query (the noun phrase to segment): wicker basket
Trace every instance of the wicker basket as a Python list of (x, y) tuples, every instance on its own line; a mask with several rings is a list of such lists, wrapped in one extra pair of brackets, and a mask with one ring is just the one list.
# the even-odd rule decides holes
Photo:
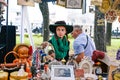
[(23, 76), (18, 76), (18, 71), (13, 71), (15, 72), (10, 73), (10, 80), (28, 80), (28, 73), (26, 72), (22, 73), (25, 75)]
[(0, 71), (0, 80), (8, 80), (8, 72), (2, 71)]
[(17, 53), (15, 51), (11, 51), (7, 53), (4, 58), (4, 63), (0, 65), (1, 68), (5, 71), (9, 72), (9, 73), (14, 71), (19, 70), (20, 66), (20, 63), (7, 63), (6, 60), (7, 56), (11, 54), (13, 54), (16, 59), (19, 57)]
[[(0, 64), (1, 69), (7, 72), (8, 72), (8, 79), (6, 80), (9, 80), (9, 76), (11, 72), (18, 71), (20, 68), (20, 63), (7, 63), (6, 60), (7, 56), (11, 54), (15, 57), (16, 60), (18, 57), (19, 57), (17, 53), (15, 51), (11, 51), (7, 53), (4, 58), (4, 63)], [(5, 80), (4, 78), (3, 80)], [(1, 80), (1, 79), (0, 78), (0, 80)]]

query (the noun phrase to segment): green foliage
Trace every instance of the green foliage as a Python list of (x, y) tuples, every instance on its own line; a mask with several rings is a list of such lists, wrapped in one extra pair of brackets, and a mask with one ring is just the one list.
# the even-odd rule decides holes
[[(34, 34), (33, 37), (33, 41), (35, 45), (36, 46), (40, 45), (43, 41), (43, 36), (42, 38), (40, 34)], [(25, 34), (24, 37), (24, 43), (29, 44), (30, 44), (30, 40), (28, 34)], [(16, 44), (22, 43), (20, 41), (20, 36), (18, 34), (16, 37)]]
[(107, 46), (107, 53), (111, 56), (116, 57), (117, 50), (120, 48), (120, 39), (111, 39), (111, 46)]

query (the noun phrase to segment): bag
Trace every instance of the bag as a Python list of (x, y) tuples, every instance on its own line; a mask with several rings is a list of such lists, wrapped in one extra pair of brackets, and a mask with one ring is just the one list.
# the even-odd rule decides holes
[(105, 52), (98, 50), (94, 50), (93, 52), (92, 59), (94, 62), (98, 59), (103, 59), (105, 56)]
[(17, 53), (15, 51), (11, 51), (7, 53), (4, 58), (4, 63), (0, 65), (1, 68), (5, 71), (9, 72), (9, 73), (20, 69), (20, 63), (7, 63), (6, 60), (7, 56), (11, 54), (13, 54), (16, 59), (19, 57)]

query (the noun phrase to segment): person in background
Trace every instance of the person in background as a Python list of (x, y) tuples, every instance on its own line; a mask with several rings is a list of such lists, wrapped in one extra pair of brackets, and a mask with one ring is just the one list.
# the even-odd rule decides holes
[(54, 33), (54, 34), (50, 40), (47, 42), (49, 42), (53, 45), (55, 52), (55, 59), (59, 61), (66, 61), (64, 62), (68, 61), (69, 55), (69, 48), (70, 42), (68, 40), (67, 34), (71, 33), (73, 29), (73, 26), (71, 25), (66, 25), (66, 22), (64, 21), (56, 21), (58, 22), (54, 22), (56, 23), (54, 24), (49, 25), (49, 28), (52, 33)]
[(78, 63), (82, 60), (80, 59), (83, 59), (84, 56), (86, 56), (90, 57), (91, 60), (92, 55), (94, 50), (96, 50), (95, 44), (91, 37), (90, 37), (82, 31), (82, 26), (76, 25), (74, 25), (73, 28), (73, 30), (71, 34), (74, 39), (75, 39), (73, 43), (74, 52), (75, 54), (77, 63)]

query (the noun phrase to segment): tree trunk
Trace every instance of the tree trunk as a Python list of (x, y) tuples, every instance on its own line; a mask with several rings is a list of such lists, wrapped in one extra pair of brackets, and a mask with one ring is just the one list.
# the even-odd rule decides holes
[(43, 18), (43, 27), (42, 25), (43, 33), (43, 41), (48, 41), (49, 39), (49, 12), (48, 3), (44, 1), (45, 2), (39, 3), (39, 7), (41, 11)]
[(95, 21), (94, 34), (94, 39), (97, 51), (98, 50), (100, 50), (106, 52), (106, 46), (105, 33), (105, 23), (104, 14), (99, 11), (97, 5), (95, 8)]
[(107, 23), (106, 34), (106, 45), (111, 46), (111, 35), (112, 23)]

